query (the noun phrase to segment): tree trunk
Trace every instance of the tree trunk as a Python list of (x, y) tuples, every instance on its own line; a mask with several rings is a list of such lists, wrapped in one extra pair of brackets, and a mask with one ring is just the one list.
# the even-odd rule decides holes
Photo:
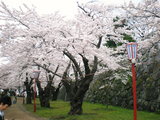
[(40, 90), (42, 91), (39, 91), (39, 98), (41, 107), (45, 107), (50, 108), (50, 100), (49, 102), (50, 98), (50, 95), (49, 97), (48, 91), (44, 90)]
[(74, 93), (74, 95), (72, 94), (70, 103), (71, 107), (70, 112), (67, 114), (71, 115), (75, 115), (77, 114), (79, 115), (83, 113), (83, 111), (82, 106), (84, 97), (86, 93), (89, 88), (89, 86), (91, 82), (93, 79), (93, 75), (89, 75), (91, 76), (88, 76), (85, 78), (84, 79), (80, 85), (78, 89), (77, 90), (77, 86), (76, 86), (72, 89), (72, 93)]
[(37, 80), (37, 85), (39, 93), (39, 99), (41, 107), (45, 107), (45, 92), (41, 86), (41, 84), (39, 80)]
[[(79, 53), (79, 54), (82, 58), (82, 59), (84, 66), (85, 70), (83, 75), (83, 73), (80, 66), (73, 55), (66, 49), (62, 52), (72, 61), (73, 64), (72, 65), (75, 77), (75, 82), (71, 81), (71, 79), (67, 76), (69, 76), (68, 74), (71, 64), (71, 62), (69, 62), (68, 67), (67, 65), (66, 69), (63, 74), (62, 78), (62, 82), (66, 89), (67, 94), (70, 95), (71, 101), (70, 100), (71, 108), (69, 114), (72, 115), (78, 114), (78, 115), (82, 114), (83, 110), (82, 109), (83, 97), (84, 99), (85, 94), (89, 88), (90, 84), (92, 81), (96, 71), (97, 71), (98, 61), (98, 59), (95, 55), (94, 58), (92, 68), (93, 69), (90, 69), (90, 65), (88, 64), (89, 60), (83, 55)], [(102, 37), (100, 35), (98, 42), (96, 46), (98, 50), (100, 47), (102, 41)]]
[(48, 82), (46, 87), (43, 89), (42, 90), (41, 84), (39, 80), (37, 80), (37, 84), (39, 92), (39, 98), (41, 107), (45, 107), (50, 108), (50, 90), (51, 82)]
[(53, 93), (52, 97), (52, 101), (56, 101), (58, 96), (59, 90), (57, 87), (56, 91), (53, 92), (52, 95)]
[(39, 88), (39, 98), (41, 107), (45, 107), (45, 98), (43, 88), (41, 91)]
[(32, 95), (31, 90), (27, 90), (27, 91), (26, 104), (32, 104)]
[(32, 91), (31, 90), (32, 78), (30, 82), (28, 81), (28, 77), (26, 72), (26, 82), (25, 80), (24, 84), (26, 87), (27, 98), (26, 99), (26, 104), (32, 104)]
[(78, 98), (75, 99), (74, 97), (70, 102), (70, 107), (71, 105), (70, 112), (67, 114), (72, 115), (81, 115), (83, 112), (82, 106), (83, 100), (82, 98), (78, 99)]
[(52, 99), (52, 101), (56, 101), (58, 96), (59, 91), (62, 85), (60, 82), (57, 88), (56, 88), (52, 86), (51, 87)]
[(38, 64), (36, 65), (46, 70), (47, 73), (53, 73), (51, 74), (53, 75), (49, 74), (49, 76), (47, 78), (49, 78), (49, 80), (47, 79), (47, 86), (43, 89), (42, 89), (40, 81), (37, 80), (37, 84), (39, 91), (39, 95), (41, 106), (41, 107), (45, 107), (50, 108), (50, 102), (51, 94), (51, 90), (52, 82), (56, 74), (57, 75), (60, 77), (62, 77), (55, 73), (58, 71), (59, 65), (57, 67), (55, 71), (56, 72), (53, 72), (45, 67), (47, 66), (45, 65), (43, 65), (43, 66), (39, 64), (35, 63)]
[(45, 88), (45, 96), (44, 94), (45, 98), (44, 97), (45, 100), (45, 107), (50, 108), (50, 84), (49, 82)]

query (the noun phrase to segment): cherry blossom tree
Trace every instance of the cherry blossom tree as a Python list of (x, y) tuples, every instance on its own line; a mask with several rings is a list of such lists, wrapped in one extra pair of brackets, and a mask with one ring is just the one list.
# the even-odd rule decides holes
[[(107, 70), (114, 70), (122, 67), (119, 63), (124, 59), (123, 55), (117, 53), (124, 52), (125, 48), (125, 43), (128, 42), (123, 40), (123, 32), (130, 34), (130, 30), (127, 30), (127, 27), (115, 27), (116, 24), (123, 24), (122, 20), (113, 21), (114, 16), (113, 12), (114, 8), (103, 5), (95, 4), (94, 3), (83, 5), (78, 4), (78, 7), (80, 10), (75, 20), (71, 21), (64, 21), (63, 17), (62, 17), (56, 13), (55, 14), (42, 16), (38, 15), (34, 9), (31, 9), (24, 5), (25, 9), (15, 10), (9, 9), (2, 1), (1, 6), (1, 10), (0, 19), (5, 20), (5, 24), (1, 25), (1, 29), (4, 52), (8, 57), (11, 60), (9, 61), (14, 63), (19, 71), (15, 72), (21, 73), (23, 68), (27, 68), (23, 74), (26, 75), (26, 71), (31, 71), (32, 64), (35, 64), (44, 70), (41, 74), (40, 79), (42, 78), (47, 81), (45, 72), (50, 73), (50, 77), (48, 87), (45, 89), (50, 88), (53, 79), (58, 82), (62, 81), (70, 98), (71, 108), (69, 114), (73, 115), (78, 114), (82, 114), (83, 111), (82, 108), (83, 101), (85, 94), (89, 88), (90, 84), (93, 81), (94, 75)], [(114, 43), (118, 45), (114, 48), (110, 48), (106, 46), (106, 42), (114, 39)], [(40, 83), (37, 79), (37, 84), (40, 90), (41, 89)], [(45, 91), (39, 90), (43, 93)], [(55, 69), (59, 66), (57, 70)], [(117, 44), (121, 43), (121, 45)]]
[[(59, 55), (56, 53), (52, 53), (54, 52), (54, 46), (53, 42), (57, 32), (57, 27), (59, 30), (60, 24), (59, 23), (63, 22), (62, 18), (56, 13), (52, 16), (54, 17), (46, 16), (38, 16), (38, 14), (33, 10), (35, 9), (29, 9), (26, 5), (24, 12), (22, 9), (18, 10), (11, 10), (3, 3), (1, 3), (1, 18), (7, 22), (7, 23), (1, 26), (2, 31), (3, 49), (3, 53), (8, 57), (10, 62), (12, 62), (19, 71), (15, 71), (19, 74), (23, 72), (24, 76), (27, 73), (31, 73), (32, 71), (32, 65), (35, 64), (41, 67), (49, 65), (51, 70), (52, 68), (54, 71), (54, 68), (58, 63), (55, 65), (52, 64), (52, 60), (55, 57), (59, 58), (54, 61), (60, 61), (60, 57), (57, 57)], [(42, 78), (44, 79), (45, 74), (41, 73)], [(25, 83), (29, 82), (28, 80), (28, 76), (26, 76), (27, 80)], [(27, 68), (24, 71), (23, 68)], [(30, 83), (32, 84), (32, 78)], [(51, 51), (52, 46), (53, 48)], [(48, 57), (45, 56), (47, 55)]]
[[(67, 67), (65, 72), (64, 72), (62, 81), (70, 98), (70, 102), (71, 108), (69, 114), (73, 115), (76, 114), (82, 114), (82, 106), (84, 97), (86, 92), (89, 88), (90, 84), (93, 80), (95, 74), (99, 72), (101, 72), (108, 69), (112, 69), (113, 70), (118, 68), (121, 66), (117, 63), (122, 60), (122, 56), (118, 55), (116, 57), (116, 55), (120, 50), (124, 51), (124, 46), (119, 46), (115, 49), (109, 48), (104, 45), (106, 43), (107, 37), (108, 36), (113, 39), (114, 38), (115, 43), (123, 42), (122, 43), (122, 44), (127, 42), (123, 40), (123, 35), (120, 34), (127, 31), (125, 27), (121, 28), (115, 30), (115, 28), (113, 18), (116, 16), (112, 16), (112, 8), (101, 5), (92, 4), (90, 5), (80, 5), (78, 4), (79, 9), (80, 7), (80, 12), (77, 17), (76, 21), (74, 22), (73, 27), (69, 29), (70, 31), (66, 33), (67, 30), (63, 30), (63, 34), (65, 39), (65, 43), (60, 45), (62, 49), (66, 45), (65, 49), (63, 49), (63, 53), (72, 61), (72, 65), (68, 63), (68, 67)], [(69, 72), (71, 65), (73, 70)], [(103, 69), (100, 68), (103, 67)], [(70, 74), (68, 73), (71, 72)]]
[(159, 34), (160, 24), (160, 20), (159, 7), (160, 5), (159, 0), (144, 0), (137, 5), (134, 5), (131, 1), (129, 5), (123, 6), (123, 8), (126, 12), (127, 16), (126, 16), (129, 20), (129, 24), (132, 30), (133, 28), (134, 32), (133, 36), (135, 40), (139, 43), (140, 55), (142, 59), (141, 60), (145, 58), (141, 55), (149, 54), (151, 52), (155, 52), (155, 44), (156, 46), (158, 42), (159, 44), (159, 38), (160, 32)]

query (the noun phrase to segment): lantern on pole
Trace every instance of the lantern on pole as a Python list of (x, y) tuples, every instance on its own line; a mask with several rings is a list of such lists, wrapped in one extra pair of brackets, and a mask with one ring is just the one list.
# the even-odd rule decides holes
[(31, 78), (33, 78), (34, 82), (34, 88), (33, 86), (34, 96), (34, 112), (36, 112), (36, 81), (39, 77), (40, 71), (33, 71), (32, 75), (31, 73)]
[(132, 84), (133, 98), (133, 110), (134, 108), (133, 115), (133, 120), (137, 120), (137, 103), (136, 88), (136, 70), (135, 66), (137, 55), (137, 48), (138, 44), (134, 42), (130, 42), (132, 43), (128, 43), (127, 45), (128, 59), (131, 61), (132, 65)]

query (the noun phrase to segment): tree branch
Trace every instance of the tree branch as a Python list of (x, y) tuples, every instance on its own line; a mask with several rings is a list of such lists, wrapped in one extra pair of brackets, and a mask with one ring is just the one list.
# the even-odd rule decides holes
[(69, 51), (65, 49), (63, 52), (73, 63), (80, 76), (81, 80), (82, 79), (84, 78), (79, 66), (73, 55), (70, 53), (69, 52)]
[(62, 78), (62, 76), (58, 74), (57, 74), (54, 72), (45, 67), (38, 63), (34, 61), (34, 63), (38, 66), (42, 68), (48, 72), (50, 72), (55, 75), (61, 78)]
[[(59, 68), (59, 65), (57, 65), (57, 67), (54, 73), (58, 73), (57, 72)], [(52, 80), (53, 80), (56, 75), (54, 74), (53, 73)]]
[(2, 5), (1, 6), (10, 16), (12, 18), (19, 22), (21, 24), (29, 29), (30, 29), (29, 26), (24, 23), (20, 20), (14, 16), (13, 15), (9, 9), (7, 7), (4, 2), (1, 2)]
[(85, 69), (85, 75), (86, 75), (90, 74), (90, 70), (88, 62), (88, 59), (81, 54), (79, 52), (79, 54), (82, 58)]
[(98, 63), (98, 59), (95, 55), (94, 58), (93, 67), (91, 72), (92, 74), (96, 72), (97, 70)]
[(102, 42), (102, 38), (104, 37), (100, 36), (99, 39), (99, 40), (96, 47), (99, 49)]

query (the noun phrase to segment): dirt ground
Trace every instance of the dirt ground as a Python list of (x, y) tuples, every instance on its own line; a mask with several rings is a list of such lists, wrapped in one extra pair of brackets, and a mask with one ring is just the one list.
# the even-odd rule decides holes
[(27, 111), (25, 109), (22, 104), (23, 104), (22, 99), (23, 98), (18, 98), (18, 100), (16, 104), (14, 104), (5, 111), (5, 120), (46, 120), (48, 119), (41, 118), (35, 115), (34, 114)]

